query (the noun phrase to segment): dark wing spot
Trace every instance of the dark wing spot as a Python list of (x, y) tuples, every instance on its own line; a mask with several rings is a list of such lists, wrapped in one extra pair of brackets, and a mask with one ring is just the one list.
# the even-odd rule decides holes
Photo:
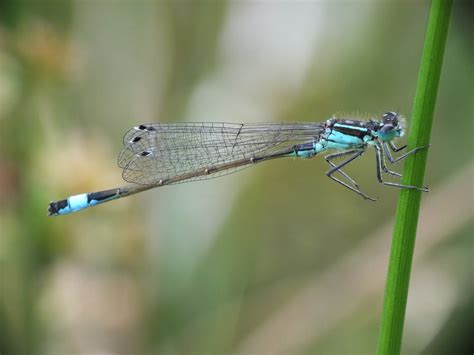
[(144, 157), (147, 156), (151, 155), (153, 153), (150, 151), (143, 151), (139, 153), (136, 155)]
[(152, 131), (156, 131), (156, 129), (154, 127), (145, 125), (143, 124), (139, 125), (137, 128), (140, 130)]

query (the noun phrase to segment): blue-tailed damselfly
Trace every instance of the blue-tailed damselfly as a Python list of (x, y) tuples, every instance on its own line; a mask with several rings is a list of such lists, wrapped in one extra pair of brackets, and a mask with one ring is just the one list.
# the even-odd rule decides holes
[[(405, 149), (406, 145), (397, 148), (393, 141), (404, 135), (403, 119), (397, 112), (387, 112), (378, 120), (363, 120), (331, 118), (323, 123), (276, 123), (254, 124), (209, 123), (161, 123), (143, 124), (130, 129), (125, 135), (123, 141), (124, 147), (118, 159), (118, 164), (123, 170), (123, 180), (133, 184), (117, 188), (72, 196), (66, 199), (49, 203), (48, 215), (63, 215), (157, 187), (174, 184), (222, 176), (267, 160), (285, 157), (311, 158), (320, 153), (332, 150), (337, 151), (324, 157), (331, 168), (326, 172), (327, 176), (367, 200), (375, 200), (362, 192), (355, 180), (341, 169), (362, 155), (369, 146), (375, 148), (377, 178), (380, 183), (390, 186), (427, 191), (426, 187), (409, 186), (383, 180), (383, 173), (400, 178), (401, 174), (388, 169), (386, 163), (394, 164), (425, 147), (415, 148), (395, 158), (391, 152), (399, 152)], [(346, 158), (339, 164), (334, 163), (336, 158)]]

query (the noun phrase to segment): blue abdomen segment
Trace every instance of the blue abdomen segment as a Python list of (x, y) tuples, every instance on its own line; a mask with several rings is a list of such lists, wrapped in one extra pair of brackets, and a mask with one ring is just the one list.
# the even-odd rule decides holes
[(88, 200), (88, 193), (72, 196), (66, 199), (51, 203), (48, 209), (49, 215), (63, 215), (78, 211), (93, 205), (97, 204), (96, 200)]
[(68, 203), (67, 209), (65, 209), (63, 214), (77, 211), (90, 206), (94, 204), (93, 200), (89, 202), (88, 199), (88, 194), (82, 194), (78, 195), (72, 196), (67, 199)]
[(312, 142), (308, 142), (306, 143), (295, 145), (292, 152), (284, 154), (286, 155), (284, 156), (294, 157), (307, 158), (311, 158), (317, 153), (315, 149), (315, 147), (316, 143)]
[(63, 215), (68, 214), (74, 212), (108, 201), (115, 199), (120, 197), (119, 192), (116, 188), (111, 190), (108, 190), (91, 193), (86, 193), (78, 195), (72, 196), (66, 199), (50, 203), (48, 210), (48, 216)]

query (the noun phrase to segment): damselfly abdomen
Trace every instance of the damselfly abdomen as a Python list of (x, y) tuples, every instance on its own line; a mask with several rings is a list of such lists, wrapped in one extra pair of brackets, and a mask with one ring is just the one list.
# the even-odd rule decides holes
[[(363, 121), (359, 120), (331, 118), (323, 123), (277, 123), (255, 124), (205, 123), (160, 123), (144, 124), (134, 127), (125, 134), (123, 141), (124, 147), (118, 159), (118, 164), (123, 170), (122, 177), (132, 185), (112, 189), (72, 196), (66, 199), (50, 203), (48, 210), (49, 215), (63, 215), (109, 201), (124, 197), (156, 187), (222, 176), (267, 160), (286, 157), (309, 158), (326, 151), (336, 151), (323, 157), (331, 167), (325, 174), (332, 179), (367, 200), (375, 200), (362, 192), (355, 180), (343, 171), (344, 167), (358, 158), (371, 146), (375, 149), (377, 178), (380, 183), (390, 186), (427, 191), (426, 187), (409, 186), (383, 180), (383, 173), (400, 178), (400, 173), (388, 170), (386, 160), (392, 165), (425, 147), (417, 147), (395, 158), (391, 154), (405, 150), (406, 146), (397, 147), (393, 141), (404, 135), (403, 119), (397, 112), (387, 112), (378, 120)], [(336, 158), (344, 158), (339, 164), (334, 163)]]

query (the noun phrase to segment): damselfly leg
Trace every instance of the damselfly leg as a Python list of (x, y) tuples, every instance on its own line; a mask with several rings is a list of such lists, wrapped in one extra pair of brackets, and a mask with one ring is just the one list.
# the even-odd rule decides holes
[(408, 156), (415, 153), (420, 150), (428, 147), (419, 147), (412, 150), (395, 159), (394, 160), (385, 144), (378, 144), (377, 142), (374, 146), (376, 153), (376, 168), (377, 178), (379, 182), (385, 185), (390, 186), (401, 188), (414, 189), (426, 192), (429, 191), (427, 187), (420, 188), (415, 186), (407, 185), (391, 182), (384, 181), (382, 175), (382, 171), (394, 176), (401, 177), (403, 176), (395, 172), (391, 171), (386, 167), (383, 151), (392, 165), (404, 159)]
[(398, 147), (391, 141), (387, 144), (389, 144), (391, 149), (392, 149), (393, 152), (398, 152), (406, 148), (407, 146), (406, 144), (400, 147)]
[[(387, 143), (383, 143), (382, 146), (385, 154), (391, 164), (394, 164), (417, 152), (421, 150), (426, 149), (430, 146), (428, 145), (424, 146), (415, 148), (403, 154), (396, 158), (393, 158), (393, 157), (390, 151), (387, 146)], [(393, 142), (389, 142), (390, 147), (393, 151), (394, 152), (398, 152), (406, 148), (407, 146), (405, 145), (399, 148), (397, 148), (395, 144)]]
[[(382, 148), (383, 146), (384, 153), (387, 158), (391, 164), (395, 164), (413, 154), (421, 150), (426, 149), (430, 146), (428, 145), (424, 146), (415, 148), (409, 151), (394, 159), (390, 151), (387, 146), (387, 143), (383, 143)], [(391, 140), (388, 144), (393, 152), (397, 152), (401, 151), (407, 147), (407, 145), (404, 145), (400, 147), (397, 147)], [(388, 172), (388, 168), (387, 171), (383, 170), (386, 172), (394, 176), (402, 177), (402, 175), (398, 173), (392, 172)], [(422, 191), (428, 191), (428, 188), (424, 185)], [(394, 173), (396, 174), (391, 174)]]
[[(399, 173), (388, 169), (388, 168), (386, 165), (385, 158), (382, 154), (382, 169), (385, 173), (398, 178), (402, 178), (402, 174)], [(382, 143), (382, 147), (385, 154), (390, 161), (393, 161), (393, 159), (388, 148), (386, 144), (384, 143)], [(400, 150), (407, 146), (405, 146), (399, 149)], [(389, 159), (391, 159), (392, 157), (392, 160)]]
[[(336, 164), (332, 162), (332, 159), (340, 158), (345, 156), (355, 154), (353, 153), (360, 152), (357, 150), (351, 150), (346, 152), (330, 154), (324, 157), (328, 164), (329, 163), (333, 168), (337, 168)], [(356, 189), (359, 189), (357, 182), (341, 169), (338, 169), (337, 172), (341, 174), (344, 177), (351, 183), (353, 184)]]
[[(326, 175), (333, 180), (352, 191), (361, 196), (367, 200), (376, 201), (376, 199), (370, 197), (363, 193), (360, 189), (357, 183), (346, 173), (341, 169), (359, 157), (363, 154), (364, 150), (358, 149), (353, 150), (345, 151), (346, 152), (335, 153), (328, 155), (323, 158), (329, 163), (333, 168), (326, 172)], [(340, 158), (345, 156), (351, 156), (346, 160), (338, 165), (335, 164), (331, 161), (334, 159)], [(337, 172), (344, 176), (350, 183), (354, 186), (352, 186), (332, 175)]]

